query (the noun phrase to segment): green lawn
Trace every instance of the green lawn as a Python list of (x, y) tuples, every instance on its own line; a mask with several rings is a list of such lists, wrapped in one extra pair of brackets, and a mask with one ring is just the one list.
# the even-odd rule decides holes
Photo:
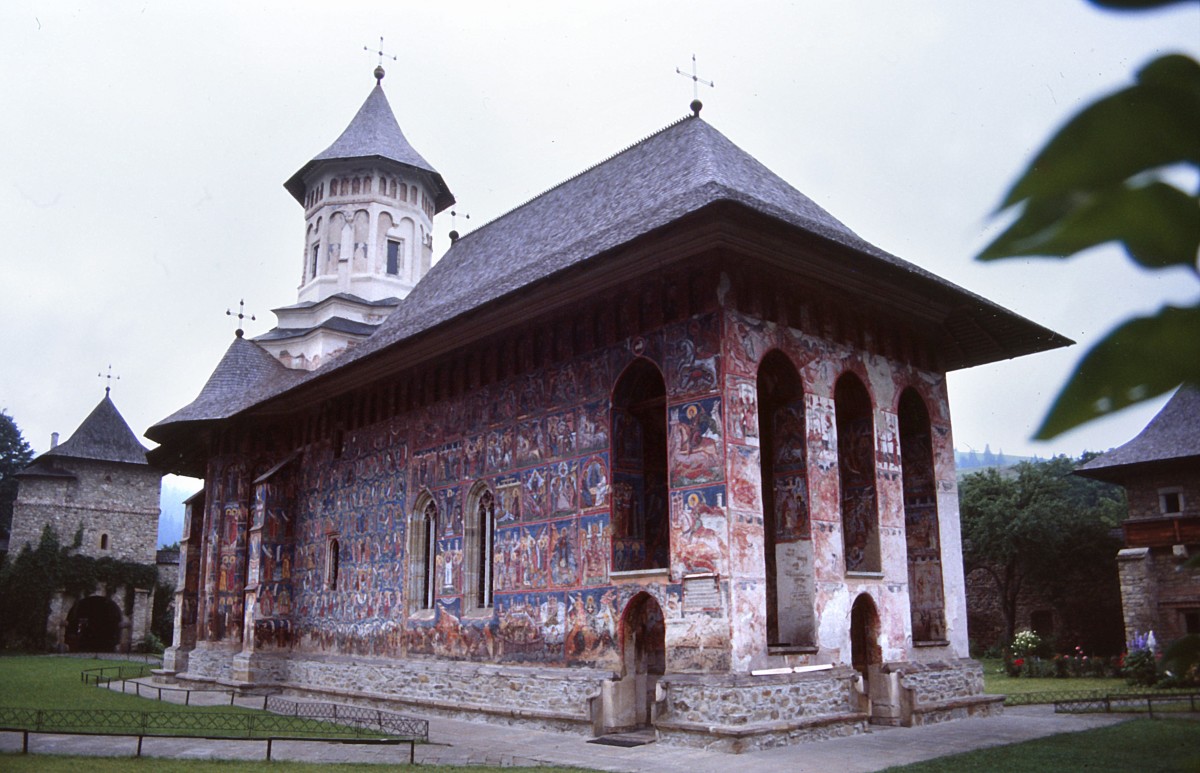
[[(225, 705), (209, 706), (187, 706), (167, 701), (158, 701), (82, 683), (79, 673), (85, 669), (123, 664), (119, 661), (50, 656), (0, 656), (0, 707), (13, 708), (86, 710), (96, 709), (143, 712), (158, 716), (177, 713), (239, 715), (232, 720), (213, 718), (203, 725), (207, 733), (237, 737), (247, 733), (241, 715), (264, 715), (265, 728), (261, 722), (253, 735), (345, 736), (355, 731), (343, 725), (332, 725), (321, 721), (282, 717), (246, 707)], [(186, 724), (157, 731), (185, 735), (191, 732)], [(94, 729), (112, 730), (111, 726), (97, 724)], [(137, 730), (134, 726), (121, 725), (122, 729)], [(180, 725), (177, 719), (170, 725)], [(73, 723), (74, 729), (84, 729)], [(377, 734), (365, 732), (368, 737)]]
[(1200, 722), (1186, 719), (1139, 719), (1108, 727), (1076, 733), (1068, 733), (1022, 743), (944, 757), (923, 763), (889, 768), (887, 773), (1044, 773), (1048, 771), (1087, 771), (1091, 773), (1167, 773), (1200, 771)]
[(1133, 689), (1121, 678), (1092, 678), (1088, 677), (1072, 678), (1042, 678), (1010, 677), (1005, 673), (1002, 659), (981, 659), (984, 670), (985, 691), (990, 694), (1003, 694), (1007, 695), (1033, 693), (1095, 690), (1105, 692), (1127, 692)]
[[(111, 758), (0, 754), (0, 769), (8, 773), (78, 773), (82, 770), (94, 773), (244, 773), (373, 773), (397, 769), (397, 765), (369, 764), (331, 764), (278, 761), (178, 760), (158, 758)], [(514, 769), (485, 766), (451, 766), (421, 765), (414, 768), (422, 773), (510, 773)], [(536, 768), (521, 768), (532, 773), (581, 773), (579, 768), (540, 767)]]
[(141, 711), (199, 711), (246, 712), (250, 709), (226, 706), (206, 707), (188, 707), (164, 701), (160, 702), (123, 694), (105, 688), (82, 684), (79, 673), (84, 669), (123, 664), (123, 661), (47, 656), (12, 656), (0, 658), (0, 706), (22, 708), (61, 709), (117, 709)]

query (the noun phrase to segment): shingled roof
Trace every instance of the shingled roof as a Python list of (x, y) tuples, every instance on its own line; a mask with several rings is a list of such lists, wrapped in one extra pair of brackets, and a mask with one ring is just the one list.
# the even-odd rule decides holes
[[(846, 274), (870, 279), (881, 286), (905, 286), (932, 306), (952, 309), (941, 323), (958, 349), (949, 367), (955, 369), (1071, 344), (1071, 341), (866, 242), (854, 232), (698, 117), (688, 116), (458, 239), (398, 307), (369, 338), (311, 372), (291, 371), (295, 378), (263, 377), (253, 392), (261, 402), (303, 384), (349, 367), (355, 363), (565, 271), (597, 263), (610, 251), (717, 203), (731, 203), (792, 226), (840, 248)], [(147, 435), (159, 440), (157, 429), (177, 421), (204, 418), (200, 397), (191, 406), (154, 426)], [(256, 403), (245, 397), (237, 402), (241, 410)], [(236, 413), (224, 405), (218, 419)]]
[(690, 115), (457, 240), (371, 338), (329, 365), (339, 368), (551, 275), (593, 260), (599, 255), (717, 202), (733, 202), (795, 226), (899, 271), (911, 281), (977, 310), (975, 324), (989, 327), (989, 339), (1000, 339), (1016, 328), (1028, 340), (1008, 357), (1071, 344), (1069, 340), (872, 245), (698, 117)]
[(157, 428), (193, 421), (203, 421), (229, 417), (255, 404), (273, 392), (280, 391), (300, 380), (307, 372), (289, 370), (261, 347), (239, 335), (234, 340), (195, 399), (185, 407), (157, 423), (147, 431), (147, 436), (154, 438), (153, 431)]
[(63, 458), (70, 458), (147, 465), (146, 448), (141, 445), (136, 436), (125, 421), (106, 392), (105, 396), (74, 432), (67, 441), (48, 451), (30, 466), (37, 465), (39, 461), (53, 462)]
[(360, 159), (384, 159), (408, 168), (424, 176), (430, 182), (436, 213), (454, 204), (454, 199), (442, 177), (409, 143), (400, 128), (380, 83), (378, 82), (350, 123), (336, 141), (297, 171), (284, 185), (297, 201), (303, 204), (305, 197), (305, 175), (324, 162)]
[(1128, 442), (1094, 459), (1076, 470), (1077, 474), (1104, 480), (1121, 475), (1129, 468), (1150, 463), (1192, 459), (1200, 461), (1200, 388), (1184, 384), (1138, 435)]

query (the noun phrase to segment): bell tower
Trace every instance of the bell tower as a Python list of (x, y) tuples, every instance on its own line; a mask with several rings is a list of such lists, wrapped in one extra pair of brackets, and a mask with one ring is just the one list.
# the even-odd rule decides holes
[(433, 253), (432, 224), (433, 216), (455, 202), (440, 174), (409, 144), (398, 124), (382, 87), (383, 66), (375, 68), (376, 84), (352, 121), (332, 145), (309, 161), (283, 185), (305, 210), (305, 229), (297, 304), (275, 310), (278, 326), (255, 340), (288, 367), (311, 369), (354, 342), (365, 338), (395, 309), (430, 268)]

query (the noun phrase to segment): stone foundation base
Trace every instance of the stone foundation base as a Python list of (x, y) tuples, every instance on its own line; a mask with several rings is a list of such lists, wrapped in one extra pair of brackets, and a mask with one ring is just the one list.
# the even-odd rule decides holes
[(613, 672), (587, 668), (547, 668), (486, 664), (458, 661), (383, 658), (271, 652), (244, 653), (201, 642), (189, 655), (187, 672), (176, 675), (181, 680), (214, 683), (250, 691), (277, 690), (290, 695), (411, 712), (592, 734), (603, 682), (614, 679)]
[[(652, 715), (658, 739), (666, 744), (737, 753), (862, 733), (870, 723), (911, 726), (1001, 713), (1003, 697), (982, 694), (982, 666), (966, 659), (934, 663), (889, 663), (873, 666), (865, 683), (854, 669), (844, 666), (803, 673), (765, 674), (670, 674), (659, 677)], [(243, 652), (235, 646), (204, 642), (187, 654), (187, 671), (174, 676), (181, 681), (218, 684), (256, 693), (271, 692), (399, 711), (594, 735), (604, 732), (605, 700), (618, 680), (614, 672), (588, 668), (558, 668), (415, 659), (371, 658), (288, 652)]]
[(746, 674), (696, 675), (666, 675), (658, 683), (666, 694), (656, 725), (660, 740), (667, 743), (736, 753), (849, 735), (865, 731), (870, 716), (862, 709), (862, 700), (855, 687), (857, 673), (849, 667), (837, 667), (826, 671), (755, 676)]
[(961, 659), (956, 661), (927, 663), (889, 663), (880, 668), (882, 675), (894, 683), (896, 695), (892, 703), (896, 710), (894, 719), (902, 726), (923, 725), (978, 716), (990, 716), (1002, 713), (1004, 696), (986, 695), (983, 691), (983, 670), (981, 664), (969, 659)]
[(750, 726), (733, 726), (729, 725), (709, 726), (683, 722), (660, 721), (656, 725), (658, 740), (666, 744), (730, 753), (740, 753), (853, 735), (867, 731), (868, 715), (863, 711), (818, 717), (794, 722), (762, 723)]

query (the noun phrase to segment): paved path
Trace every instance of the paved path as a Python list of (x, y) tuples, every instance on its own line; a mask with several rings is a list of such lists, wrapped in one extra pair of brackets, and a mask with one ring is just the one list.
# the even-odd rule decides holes
[[(825, 773), (867, 773), (889, 767), (971, 750), (1114, 724), (1125, 719), (1119, 715), (1056, 715), (1050, 706), (1007, 708), (1002, 716), (965, 720), (915, 728), (872, 728), (871, 733), (739, 755), (653, 744), (630, 748), (592, 744), (584, 736), (438, 718), (430, 718), (430, 743), (416, 747), (416, 760), (426, 764), (487, 764), (505, 766), (553, 765), (585, 767), (599, 770), (656, 773), (729, 773), (731, 766), (750, 767), (757, 773)], [(273, 747), (272, 758), (309, 761), (399, 763), (407, 760), (408, 747), (366, 747), (336, 744), (278, 742)], [(185, 758), (263, 759), (266, 742), (155, 738), (144, 740), (143, 755)], [(136, 738), (40, 735), (31, 737), (30, 744), (33, 753), (130, 756), (136, 751)], [(17, 733), (0, 733), (0, 751), (19, 751), (22, 737)]]

